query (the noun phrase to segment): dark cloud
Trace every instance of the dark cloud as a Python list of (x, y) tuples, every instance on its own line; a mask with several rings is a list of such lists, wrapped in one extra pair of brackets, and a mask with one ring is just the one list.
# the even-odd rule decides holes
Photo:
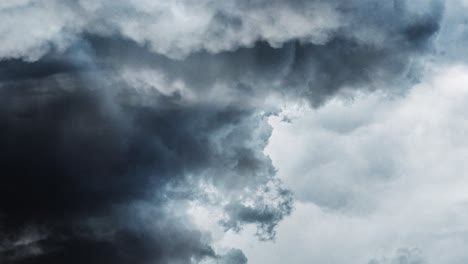
[[(269, 127), (256, 110), (244, 104), (184, 103), (177, 98), (164, 96), (157, 93), (143, 95), (114, 81), (111, 89), (99, 79), (95, 80), (95, 74), (57, 62), (40, 61), (35, 63), (5, 62), (4, 75), (0, 88), (0, 176), (0, 216), (3, 240), (0, 251), (3, 258), (12, 263), (155, 263), (186, 263), (192, 258), (217, 257), (207, 241), (203, 241), (201, 233), (171, 216), (171, 212), (162, 209), (173, 200), (194, 199), (198, 180), (209, 182), (221, 190), (229, 186), (230, 192), (240, 192), (247, 186), (254, 189), (267, 183), (275, 173), (270, 161), (262, 152), (268, 137), (255, 138), (254, 134), (259, 125)], [(43, 229), (44, 237), (21, 244), (23, 230), (30, 227)], [(139, 210), (152, 213), (151, 221), (143, 219), (130, 208), (139, 201), (148, 201), (151, 205)], [(107, 235), (98, 235), (100, 227), (89, 222), (105, 222)], [(172, 192), (166, 189), (167, 185), (184, 187)], [(262, 142), (259, 146), (250, 144), (255, 141)], [(197, 177), (197, 181), (190, 181), (188, 177)], [(277, 212), (281, 217), (289, 212)]]
[(256, 236), (262, 240), (270, 240), (275, 238), (276, 233), (275, 228), (285, 215), (289, 215), (292, 211), (292, 195), (290, 191), (282, 189), (279, 187), (273, 189), (268, 187), (264, 190), (266, 195), (259, 197), (268, 201), (268, 203), (259, 207), (257, 202), (254, 206), (247, 205), (234, 201), (226, 205), (224, 209), (227, 216), (221, 223), (227, 230), (232, 230), (239, 232), (244, 224), (250, 223), (258, 225)]
[[(225, 217), (219, 221), (227, 230), (239, 231), (244, 224), (257, 224), (259, 239), (273, 239), (277, 224), (292, 211), (292, 196), (274, 177), (276, 170), (263, 151), (272, 132), (266, 118), (276, 111), (264, 102), (268, 96), (278, 96), (294, 100), (305, 100), (316, 107), (345, 90), (372, 90), (390, 87), (405, 87), (417, 80), (418, 59), (432, 48), (432, 40), (438, 31), (443, 9), (441, 1), (430, 1), (416, 8), (408, 1), (296, 1), (241, 1), (234, 3), (203, 1), (198, 4), (186, 2), (180, 5), (141, 2), (84, 0), (79, 2), (63, 1), (29, 2), (0, 5), (0, 32), (7, 37), (0, 46), (0, 213), (0, 260), (12, 263), (187, 263), (210, 258), (226, 263), (247, 263), (247, 258), (237, 249), (221, 257), (211, 247), (209, 238), (169, 207), (179, 202), (194, 200), (221, 207)], [(221, 199), (213, 199), (204, 193), (203, 185), (214, 187)]]
[[(305, 99), (315, 106), (319, 106), (343, 90), (362, 90), (393, 89), (400, 93), (418, 81), (419, 59), (433, 48), (433, 40), (438, 31), (442, 16), (443, 6), (436, 0), (424, 11), (412, 11), (401, 1), (396, 1), (395, 5), (377, 4), (371, 1), (362, 6), (357, 3), (335, 3), (336, 7), (351, 23), (343, 27), (325, 43), (315, 43), (297, 39), (287, 40), (277, 47), (268, 42), (260, 40), (247, 47), (240, 47), (234, 50), (215, 53), (204, 51), (196, 51), (182, 59), (174, 60), (143, 48), (138, 43), (116, 37), (112, 39), (93, 36), (87, 38), (104, 62), (117, 71), (132, 72), (135, 79), (143, 70), (161, 74), (170, 82), (181, 81), (192, 89), (191, 91), (202, 95), (221, 87), (228, 87), (230, 97), (262, 98), (272, 94), (289, 97), (294, 100)], [(224, 14), (215, 16), (221, 25), (227, 24), (239, 26), (241, 17), (235, 19)], [(308, 6), (307, 4), (293, 1), (292, 5)]]
[[(14, 246), (9, 250), (3, 251), (0, 259), (7, 263), (58, 263), (138, 263), (189, 263), (190, 259), (199, 260), (206, 258), (216, 258), (215, 254), (212, 248), (201, 240), (201, 233), (195, 230), (185, 229), (181, 226), (170, 223), (165, 223), (157, 217), (153, 224), (157, 228), (150, 228), (149, 223), (143, 223), (143, 228), (126, 228), (120, 227), (109, 235), (102, 237), (98, 237), (75, 230), (61, 230), (60, 234), (56, 229), (48, 238), (26, 245)], [(40, 249), (36, 254), (30, 249), (34, 247)]]

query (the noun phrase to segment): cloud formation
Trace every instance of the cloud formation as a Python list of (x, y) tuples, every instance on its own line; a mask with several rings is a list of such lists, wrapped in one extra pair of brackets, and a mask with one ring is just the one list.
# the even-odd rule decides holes
[[(153, 53), (138, 66), (146, 68), (145, 72), (171, 79), (175, 78), (185, 85), (199, 84), (205, 87), (215, 85), (252, 90), (258, 96), (263, 96), (273, 90), (282, 95), (303, 98), (318, 106), (344, 88), (362, 88), (374, 90), (380, 87), (408, 87), (418, 79), (418, 58), (432, 47), (432, 41), (440, 26), (444, 8), (443, 2), (435, 0), (414, 2), (398, 0), (382, 3), (373, 0), (351, 1), (249, 1), (229, 2), (209, 1), (164, 3), (156, 1), (24, 1), (4, 6), (1, 11), (6, 22), (0, 28), (1, 34), (7, 36), (0, 50), (0, 57), (36, 60), (51, 51), (60, 52), (90, 36), (101, 37), (115, 48), (106, 54), (126, 62), (125, 52), (132, 52), (133, 56), (141, 57)], [(135, 73), (134, 65), (123, 67), (134, 77), (141, 74), (140, 69)], [(201, 63), (205, 66), (203, 71), (197, 67)], [(36, 20), (44, 21), (37, 25)]]
[[(166, 2), (141, 0), (61, 1), (18, 0), (0, 3), (0, 33), (3, 37), (0, 47), (0, 209), (0, 261), (8, 263), (207, 263), (245, 264), (248, 257), (231, 245), (218, 252), (209, 233), (199, 230), (186, 211), (193, 204), (217, 208), (216, 222), (227, 232), (240, 232), (245, 226), (253, 225), (260, 240), (274, 240), (278, 224), (293, 211), (293, 193), (283, 186), (269, 157), (264, 152), (272, 132), (268, 119), (279, 112), (281, 103), (305, 103), (317, 108), (336, 97), (353, 96), (360, 91), (384, 90), (393, 93), (400, 93), (419, 81), (422, 60), (438, 47), (435, 42), (443, 21), (444, 1), (382, 1), (370, 0), (336, 1), (215, 1), (211, 0)], [(309, 198), (320, 206), (339, 209), (360, 195), (349, 189), (324, 197), (320, 191), (329, 189), (319, 181)], [(384, 176), (394, 173), (392, 165), (378, 163), (386, 157), (374, 156), (370, 166), (356, 167), (357, 171), (376, 171)], [(326, 125), (340, 133), (355, 129), (353, 123), (337, 125), (331, 118)], [(299, 199), (305, 196), (299, 188)]]
[[(229, 196), (244, 194), (235, 201), (240, 205), (254, 197), (264, 197), (255, 193), (273, 180), (274, 170), (269, 159), (262, 152), (271, 131), (265, 117), (246, 104), (229, 105), (217, 103), (180, 103), (176, 97), (155, 93), (143, 95), (128, 87), (118, 87), (118, 80), (97, 78), (89, 68), (78, 65), (69, 65), (67, 61), (45, 60), (27, 64), (17, 61), (7, 61), (2, 74), (0, 121), (1, 171), (2, 178), (0, 201), (3, 236), (1, 253), (7, 261), (26, 263), (84, 262), (145, 263), (149, 261), (182, 263), (216, 255), (200, 232), (190, 228), (189, 221), (185, 224), (167, 207), (175, 201), (191, 201), (203, 196), (200, 184), (210, 185), (224, 194), (218, 202), (220, 206), (232, 200)], [(25, 227), (37, 229), (41, 237), (25, 244), (21, 242)], [(274, 215), (273, 225), (290, 212), (273, 205)], [(266, 202), (258, 199), (248, 206), (254, 212), (262, 210)], [(281, 193), (277, 199), (290, 203), (289, 193)], [(230, 221), (245, 222), (242, 216), (230, 215)], [(249, 224), (261, 221), (263, 225), (271, 226), (266, 221), (249, 218)], [(261, 191), (267, 194), (274, 189)], [(27, 253), (35, 247), (34, 253)], [(274, 232), (271, 228), (264, 232)]]
[[(37, 1), (18, 1), (0, 6), (7, 25), (2, 25), (2, 32), (9, 33), (1, 53), (3, 57), (21, 57), (34, 59), (53, 45), (57, 47), (64, 47), (80, 34), (85, 33), (107, 36), (116, 34), (148, 46), (154, 52), (176, 58), (180, 58), (197, 51), (204, 50), (214, 53), (245, 47), (251, 47), (259, 40), (263, 40), (277, 48), (292, 40), (318, 45), (324, 44), (338, 37), (353, 39), (360, 43), (379, 46), (399, 44), (400, 48), (422, 42), (437, 29), (442, 10), (442, 2), (434, 0), (414, 3), (402, 0), (398, 0), (381, 3), (373, 0), (345, 1), (266, 1), (262, 0), (252, 1), (221, 2), (209, 0), (195, 2), (187, 1), (179, 1), (171, 3), (139, 0), (133, 1)], [(38, 18), (45, 22), (39, 25), (33, 22)], [(27, 19), (12, 27), (22, 17)], [(28, 40), (21, 43), (17, 40)]]
[[(274, 130), (266, 150), (278, 170), (278, 176), (295, 195), (295, 212), (278, 226), (276, 244), (255, 243), (246, 237), (227, 236), (216, 243), (242, 248), (252, 263), (280, 263), (286, 258), (295, 263), (339, 263), (364, 264), (375, 258), (378, 263), (399, 263), (400, 255), (410, 263), (464, 263), (468, 260), (466, 224), (468, 220), (467, 170), (468, 145), (465, 139), (468, 129), (468, 121), (465, 114), (468, 104), (468, 70), (466, 65), (432, 65), (424, 78), (424, 82), (414, 87), (405, 96), (391, 96), (382, 93), (362, 94), (349, 101), (334, 99), (320, 109), (300, 107), (290, 108), (279, 116), (269, 118)], [(399, 248), (409, 249), (409, 253), (394, 253)], [(289, 116), (290, 123), (284, 121), (283, 115)]]

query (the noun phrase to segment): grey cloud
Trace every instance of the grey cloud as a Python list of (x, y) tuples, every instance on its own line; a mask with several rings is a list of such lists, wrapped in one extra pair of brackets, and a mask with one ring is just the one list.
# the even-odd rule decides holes
[[(392, 100), (381, 94), (362, 96), (351, 102), (347, 102), (335, 100), (319, 109), (306, 109), (291, 123), (282, 122), (282, 115), (272, 118), (272, 123), (275, 128), (268, 150), (270, 155), (277, 157), (273, 161), (279, 168), (279, 175), (285, 180), (286, 186), (294, 190), (296, 198), (301, 201), (313, 203), (328, 211), (357, 214), (367, 214), (374, 211), (379, 206), (377, 197), (384, 192), (390, 183), (403, 175), (404, 153), (404, 145), (393, 131), (381, 128), (389, 116), (388, 112), (392, 105)], [(398, 122), (394, 121), (389, 127), (396, 129)], [(283, 142), (288, 142), (286, 147)]]
[[(0, 86), (1, 99), (0, 116), (0, 155), (1, 171), (0, 199), (2, 235), (1, 243), (20, 240), (21, 230), (29, 226), (46, 229), (46, 237), (26, 245), (9, 246), (1, 250), (0, 255), (8, 263), (106, 263), (186, 263), (191, 259), (199, 261), (205, 258), (217, 258), (208, 240), (188, 222), (181, 222), (180, 217), (172, 216), (176, 212), (164, 209), (174, 201), (190, 201), (198, 196), (183, 194), (187, 189), (194, 193), (203, 192), (200, 182), (210, 184), (222, 192), (240, 194), (245, 188), (256, 190), (273, 180), (275, 171), (269, 158), (263, 154), (271, 129), (265, 117), (249, 105), (182, 101), (178, 98), (157, 93), (141, 94), (132, 87), (124, 86), (119, 79), (91, 65), (76, 65), (65, 56), (62, 61), (46, 58), (42, 61), (27, 63), (16, 61), (3, 62)], [(131, 209), (144, 200), (149, 206), (138, 207)], [(167, 186), (182, 186), (174, 192)], [(255, 193), (244, 196), (255, 198)], [(32, 247), (40, 251), (29, 252)], [(278, 212), (281, 216), (288, 212)]]
[[(0, 5), (0, 35), (5, 36), (0, 45), (0, 195), (0, 222), (5, 239), (1, 241), (0, 256), (12, 263), (107, 263), (184, 263), (210, 258), (229, 263), (247, 263), (243, 253), (235, 250), (219, 257), (210, 245), (211, 241), (189, 223), (181, 220), (175, 212), (162, 210), (172, 203), (197, 200), (222, 207), (224, 216), (219, 222), (228, 230), (239, 231), (245, 223), (257, 225), (259, 239), (274, 239), (276, 225), (292, 211), (292, 195), (275, 178), (276, 171), (269, 157), (263, 153), (273, 129), (266, 120), (275, 110), (264, 102), (268, 96), (278, 96), (296, 101), (305, 100), (316, 107), (342, 92), (355, 89), (369, 91), (387, 87), (403, 89), (418, 80), (419, 60), (433, 48), (433, 40), (439, 30), (444, 8), (442, 1), (377, 1), (373, 0), (351, 1), (196, 1), (57, 1), (29, 1)], [(24, 245), (12, 246), (10, 241), (19, 241), (22, 230), (28, 226), (45, 229), (46, 237)], [(214, 202), (205, 196), (203, 184), (213, 187), (222, 199)], [(142, 210), (137, 204), (147, 202)], [(39, 258), (32, 253), (41, 251)], [(147, 212), (152, 222), (141, 211)]]
[(368, 262), (368, 264), (424, 264), (428, 263), (423, 256), (421, 250), (417, 248), (401, 248), (396, 251), (394, 256), (390, 258), (383, 257), (378, 260), (374, 259)]
[(282, 219), (293, 211), (292, 203), (293, 199), (291, 192), (277, 187), (275, 189), (267, 187), (263, 195), (259, 195), (253, 205), (247, 205), (237, 201), (233, 201), (226, 205), (224, 209), (227, 217), (220, 222), (228, 230), (232, 230), (239, 232), (242, 226), (247, 223), (252, 223), (257, 225), (257, 237), (262, 240), (271, 240), (275, 238), (276, 233), (275, 228)]
[[(202, 98), (209, 94), (214, 94), (221, 98), (230, 97), (229, 101), (239, 99), (251, 101), (271, 95), (279, 95), (295, 100), (307, 100), (314, 106), (319, 106), (343, 90), (362, 89), (368, 91), (382, 89), (397, 93), (403, 92), (417, 81), (420, 64), (417, 59), (425, 48), (417, 45), (402, 49), (400, 44), (390, 45), (381, 47), (361, 44), (349, 39), (335, 39), (323, 45), (303, 44), (291, 41), (280, 48), (274, 48), (263, 42), (256, 43), (253, 48), (241, 48), (235, 51), (211, 54), (205, 52), (195, 53), (183, 60), (171, 60), (162, 56), (153, 54), (128, 41), (114, 43), (110, 40), (91, 38), (91, 43), (100, 53), (104, 62), (108, 65), (112, 65), (118, 74), (126, 74), (131, 79), (154, 89), (163, 89), (171, 83), (181, 82), (191, 94)], [(166, 82), (162, 84), (144, 78), (145, 74), (160, 75), (164, 76)]]
[(231, 249), (229, 252), (222, 256), (218, 258), (218, 263), (221, 264), (246, 264), (248, 261), (247, 257), (243, 254), (243, 252), (237, 249)]
[(466, 19), (466, 15), (468, 8), (466, 1), (454, 0), (449, 0), (446, 5), (446, 11), (447, 15), (444, 16), (440, 26), (441, 27), (440, 32), (437, 36), (436, 47), (436, 55), (437, 59), (447, 63), (465, 63), (468, 59), (465, 50), (466, 43), (468, 40), (468, 22)]
[[(352, 1), (256, 1), (224, 2), (212, 1), (169, 3), (141, 1), (83, 1), (76, 2), (62, 1), (32, 2), (16, 7), (4, 8), (5, 20), (12, 21), (24, 16), (27, 11), (40, 16), (47, 10), (50, 22), (56, 24), (54, 33), (47, 29), (40, 29), (46, 36), (37, 36), (36, 44), (43, 48), (25, 46), (30, 42), (21, 40), (26, 34), (17, 35), (10, 32), (13, 27), (3, 26), (8, 45), (2, 45), (6, 50), (0, 53), (1, 57), (37, 59), (39, 52), (29, 52), (30, 49), (40, 50), (44, 54), (51, 50), (61, 51), (83, 38), (88, 39), (93, 47), (99, 50), (98, 55), (119, 72), (123, 71), (137, 78), (141, 73), (150, 71), (170, 81), (181, 81), (193, 93), (203, 96), (207, 89), (211, 91), (222, 86), (230, 96), (244, 97), (248, 89), (250, 97), (261, 98), (273, 93), (295, 99), (306, 98), (313, 106), (318, 106), (344, 89), (360, 89), (373, 90), (388, 87), (403, 90), (418, 80), (419, 58), (432, 48), (433, 39), (440, 27), (444, 6), (442, 1), (413, 2), (400, 0), (382, 2), (370, 0)], [(39, 25), (32, 24), (27, 29), (20, 27), (18, 31), (31, 30)]]
[[(46, 50), (48, 45), (64, 46), (76, 33), (87, 32), (102, 35), (117, 34), (135, 41), (143, 45), (147, 44), (152, 51), (176, 58), (181, 58), (195, 51), (204, 50), (215, 52), (235, 49), (240, 46), (251, 46), (260, 38), (279, 45), (294, 38), (306, 38), (322, 43), (326, 37), (327, 33), (336, 24), (332, 7), (311, 1), (303, 10), (288, 2), (276, 1), (267, 3), (242, 1), (238, 3), (206, 0), (197, 2), (183, 1), (179, 3), (147, 1), (83, 1), (30, 1), (17, 6), (3, 7), (3, 14), (8, 17), (10, 23), (19, 22), (20, 16), (29, 15), (44, 19), (45, 24), (53, 27), (39, 27), (40, 32), (34, 41), (23, 42), (21, 46), (14, 46), (22, 38), (20, 34), (12, 34), (9, 27), (2, 28), (10, 37), (1, 51), (1, 55), (34, 59)], [(18, 33), (27, 33), (27, 26), (37, 27), (32, 19), (23, 21), (24, 27), (18, 27)], [(320, 13), (324, 10), (332, 16), (328, 17)], [(45, 17), (45, 10), (52, 13)]]
[[(9, 57), (7, 48), (18, 50), (17, 54), (22, 58), (21, 46), (27, 51), (33, 43), (43, 46), (50, 43), (60, 47), (67, 44), (71, 37), (64, 39), (64, 36), (88, 33), (106, 36), (114, 34), (130, 39), (142, 45), (148, 45), (151, 50), (174, 57), (183, 57), (197, 51), (204, 50), (215, 53), (254, 45), (258, 40), (263, 40), (276, 47), (293, 40), (319, 45), (341, 36), (372, 45), (386, 45), (390, 43), (400, 43), (402, 47), (413, 42), (422, 44), (437, 29), (443, 7), (442, 1), (418, 1), (416, 5), (409, 1), (397, 0), (384, 3), (372, 0), (340, 1), (252, 1), (222, 2), (206, 0), (197, 2), (183, 1), (175, 3), (167, 3), (150, 1), (93, 1), (84, 0), (78, 1), (29, 1), (17, 6), (3, 7), (2, 12), (6, 19), (14, 21), (23, 15), (41, 16), (48, 10), (45, 22), (50, 22), (54, 27), (47, 29), (28, 20), (24, 21), (23, 25), (30, 25), (41, 30), (41, 34), (36, 36), (36, 42), (29, 41), (15, 47), (15, 42), (20, 40), (18, 34), (9, 34), (8, 45), (4, 45), (5, 56)], [(2, 29), (7, 33), (11, 33), (6, 24)], [(28, 30), (19, 26), (16, 30)]]

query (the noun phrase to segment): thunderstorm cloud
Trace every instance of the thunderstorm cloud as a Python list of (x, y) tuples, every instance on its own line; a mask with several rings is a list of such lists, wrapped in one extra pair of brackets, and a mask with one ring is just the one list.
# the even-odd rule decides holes
[(463, 137), (466, 131), (465, 104), (468, 57), (464, 48), (468, 40), (468, 2), (461, 0), (327, 0), (152, 1), (148, 0), (13, 0), (0, 2), (0, 264), (98, 264), (167, 264), (322, 263), (391, 264), (466, 263), (468, 256), (461, 248), (468, 245), (466, 228), (468, 196), (454, 190), (451, 196), (445, 195), (452, 187), (465, 185), (463, 159), (468, 157)]

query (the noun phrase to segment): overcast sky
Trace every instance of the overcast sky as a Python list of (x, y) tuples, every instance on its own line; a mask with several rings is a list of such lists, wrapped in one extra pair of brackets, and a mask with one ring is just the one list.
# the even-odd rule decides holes
[(245, 0), (229, 1), (85, 0), (9, 0), (0, 3), (0, 263), (15, 264), (160, 264), (284, 264), (464, 264), (468, 263), (468, 55), (468, 1), (464, 0)]

